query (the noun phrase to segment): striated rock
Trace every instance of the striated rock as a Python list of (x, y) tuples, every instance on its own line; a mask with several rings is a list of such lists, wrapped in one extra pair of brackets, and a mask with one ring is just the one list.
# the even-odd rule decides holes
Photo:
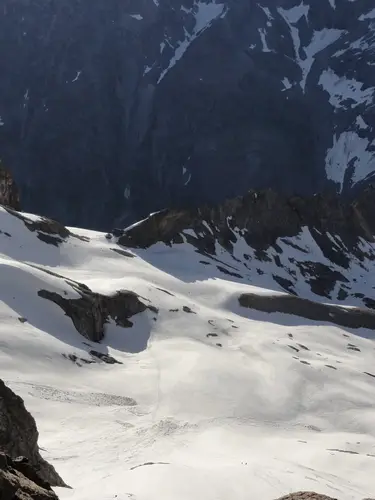
[(20, 210), (20, 203), (18, 190), (16, 185), (10, 173), (6, 170), (5, 170), (0, 161), (0, 204), (7, 206), (16, 210)]
[(88, 339), (95, 342), (99, 342), (104, 338), (105, 330), (105, 325), (111, 318), (118, 325), (126, 328), (134, 325), (129, 319), (135, 315), (142, 312), (151, 307), (146, 305), (140, 300), (138, 295), (129, 291), (117, 291), (113, 296), (106, 296), (92, 291), (85, 285), (71, 283), (72, 287), (79, 293), (80, 298), (76, 299), (71, 299), (63, 297), (56, 293), (46, 290), (39, 290), (38, 295), (55, 303), (61, 307), (67, 315), (71, 318), (76, 329), (79, 333)]
[(25, 456), (29, 461), (31, 466), (35, 469), (42, 480), (54, 486), (66, 487), (67, 486), (55, 470), (53, 466), (43, 459), (39, 453), (38, 440), (39, 435), (35, 420), (25, 407), (23, 400), (4, 384), (0, 378), (0, 451), (5, 453), (13, 459), (19, 456)]
[(292, 295), (261, 295), (249, 293), (244, 293), (239, 298), (239, 304), (244, 307), (268, 313), (281, 313), (288, 314), (316, 321), (332, 323), (341, 326), (352, 328), (367, 328), (375, 331), (375, 312), (367, 309), (354, 307), (348, 308), (320, 303)]
[(24, 456), (13, 460), (7, 455), (0, 452), (0, 498), (4, 500), (57, 500), (57, 496), (52, 489), (49, 483), (42, 479), (36, 470)]

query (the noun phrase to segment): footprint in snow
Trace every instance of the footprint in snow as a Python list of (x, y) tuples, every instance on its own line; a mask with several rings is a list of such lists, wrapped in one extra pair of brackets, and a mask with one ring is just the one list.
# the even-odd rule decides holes
[(357, 352), (361, 352), (361, 350), (356, 346), (352, 344), (348, 344), (347, 348), (348, 350), (352, 350)]
[(299, 349), (291, 345), (288, 345), (288, 347), (296, 352), (299, 352)]
[(296, 344), (302, 349), (308, 351), (310, 351), (310, 349), (305, 346), (306, 345), (300, 344)]

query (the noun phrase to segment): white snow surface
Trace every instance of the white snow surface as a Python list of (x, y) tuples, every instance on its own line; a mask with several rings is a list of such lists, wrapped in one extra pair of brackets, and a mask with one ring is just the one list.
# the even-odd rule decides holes
[(258, 31), (259, 32), (262, 44), (262, 51), (265, 52), (272, 52), (269, 48), (266, 39), (266, 30), (261, 28), (259, 28)]
[[(353, 79), (347, 79), (346, 77), (338, 76), (335, 72), (329, 69), (322, 72), (319, 81), (320, 86), (329, 93), (330, 97), (329, 101), (331, 105), (337, 108), (341, 108), (354, 107), (361, 104), (365, 104), (370, 105), (373, 101), (374, 97), (375, 87), (370, 87), (363, 89), (364, 84)], [(349, 100), (349, 104), (345, 103)]]
[(367, 138), (360, 137), (355, 131), (346, 131), (339, 135), (335, 135), (333, 139), (333, 146), (328, 149), (326, 156), (326, 170), (327, 178), (332, 180), (340, 186), (343, 190), (345, 174), (349, 164), (353, 165), (353, 172), (351, 180), (353, 184), (357, 183), (373, 173), (375, 166), (375, 160), (374, 141), (370, 142)]
[(277, 10), (287, 24), (289, 28), (294, 48), (294, 59), (301, 68), (302, 76), (300, 81), (300, 85), (303, 91), (305, 91), (306, 83), (309, 74), (317, 54), (325, 49), (339, 39), (345, 32), (342, 30), (325, 28), (319, 31), (314, 31), (310, 43), (305, 46), (302, 45), (298, 26), (295, 25), (304, 17), (306, 22), (308, 22), (309, 6), (301, 2), (301, 4), (289, 9), (278, 7)]
[[(228, 281), (199, 262), (203, 258), (187, 243), (169, 247), (160, 243), (147, 250), (128, 251), (133, 257), (121, 255), (111, 249), (121, 249), (101, 233), (78, 229), (71, 230), (81, 238), (71, 237), (59, 246), (44, 243), (17, 218), (0, 208), (0, 356), (1, 376), (23, 399), (38, 423), (42, 453), (73, 489), (56, 489), (61, 499), (82, 500), (192, 500), (270, 500), (296, 490), (312, 490), (345, 500), (360, 499), (374, 495), (375, 437), (375, 378), (363, 372), (375, 373), (375, 345), (373, 331), (346, 329), (278, 314), (264, 314), (241, 309), (237, 301), (239, 294), (247, 291), (265, 294), (276, 294), (269, 277), (264, 275), (264, 289), (241, 281)], [(36, 295), (40, 289), (52, 290), (69, 299), (78, 295), (63, 277), (84, 283), (95, 291), (108, 294), (123, 289), (132, 290), (159, 309), (158, 314), (149, 311), (133, 318), (134, 326), (128, 330), (109, 324), (102, 345), (84, 341), (60, 307)], [(62, 356), (72, 354), (88, 360), (90, 349), (107, 352), (123, 364), (109, 365), (101, 363), (77, 365)], [(309, 249), (306, 260), (316, 259), (318, 253), (306, 229), (293, 241), (304, 249)], [(233, 257), (243, 256), (244, 250), (239, 239)], [(360, 352), (347, 349), (348, 342), (358, 347)], [(340, 248), (340, 240), (332, 235), (332, 243)], [(189, 306), (194, 313), (183, 313), (183, 306)], [(279, 243), (293, 255), (285, 240)], [(223, 250), (219, 259), (230, 259)]]
[(174, 50), (174, 54), (169, 63), (168, 67), (162, 71), (157, 83), (161, 81), (169, 71), (183, 56), (193, 41), (197, 38), (207, 29), (211, 26), (214, 21), (225, 14), (225, 5), (221, 3), (216, 3), (216, 1), (211, 1), (207, 2), (198, 0), (194, 2), (193, 7), (189, 10), (185, 8), (184, 12), (193, 16), (195, 24), (191, 34), (184, 27), (184, 39), (179, 41), (176, 48)]
[(375, 8), (374, 8), (368, 12), (369, 13), (363, 14), (359, 17), (359, 21), (360, 20), (375, 19)]

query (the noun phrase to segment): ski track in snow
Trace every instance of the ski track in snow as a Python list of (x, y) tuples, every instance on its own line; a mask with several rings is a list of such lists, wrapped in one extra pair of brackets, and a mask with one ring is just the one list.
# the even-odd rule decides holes
[[(57, 489), (60, 499), (83, 500), (135, 499), (140, 500), (243, 500), (247, 498), (270, 500), (296, 490), (313, 490), (347, 500), (356, 500), (373, 495), (375, 458), (375, 378), (375, 345), (373, 332), (341, 328), (277, 314), (269, 315), (242, 309), (235, 302), (240, 293), (247, 291), (266, 294), (276, 293), (268, 262), (257, 263), (264, 271), (255, 288), (247, 280), (248, 269), (218, 246), (217, 258), (244, 274), (244, 278), (231, 281), (199, 262), (203, 258), (187, 243), (170, 248), (160, 243), (148, 250), (129, 251), (133, 258), (113, 252), (116, 242), (108, 241), (102, 233), (78, 229), (71, 230), (90, 241), (71, 237), (58, 247), (44, 243), (19, 220), (0, 208), (0, 362), (3, 378), (23, 399), (38, 423), (43, 456), (53, 463), (72, 490)], [(122, 329), (110, 323), (104, 343), (94, 344), (81, 337), (59, 307), (36, 295), (42, 287), (72, 298), (78, 295), (61, 276), (81, 282), (98, 292), (109, 293), (125, 288), (136, 292), (160, 309), (158, 315), (148, 312), (135, 317), (132, 329)], [(124, 364), (84, 363), (80, 367), (62, 356), (71, 354), (87, 359), (89, 349), (103, 350)], [(306, 260), (326, 261), (307, 229), (292, 241), (306, 252)], [(252, 252), (240, 238), (234, 249), (235, 259)], [(279, 243), (288, 259), (296, 252), (284, 237)], [(351, 273), (359, 278), (362, 268), (353, 261)], [(310, 293), (301, 277), (299, 293), (306, 296)], [(341, 241), (332, 234), (332, 244), (341, 247)], [(361, 351), (347, 349), (350, 343)], [(359, 289), (367, 286), (359, 280)], [(184, 305), (194, 312), (184, 312)]]

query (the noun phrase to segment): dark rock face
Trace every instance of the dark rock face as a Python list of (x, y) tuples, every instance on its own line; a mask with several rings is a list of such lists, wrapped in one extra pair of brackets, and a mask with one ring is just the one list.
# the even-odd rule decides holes
[(51, 292), (47, 290), (40, 290), (37, 294), (41, 297), (50, 300), (60, 306), (71, 319), (77, 331), (86, 338), (95, 342), (99, 342), (104, 338), (105, 330), (105, 325), (110, 318), (118, 325), (126, 328), (134, 325), (129, 319), (136, 314), (143, 312), (150, 307), (145, 305), (139, 298), (137, 294), (129, 291), (118, 291), (114, 296), (107, 296), (93, 292), (85, 285), (71, 285), (79, 294), (81, 298), (75, 299), (69, 299), (61, 296), (55, 292)]
[[(38, 432), (35, 421), (31, 414), (26, 410), (23, 400), (4, 384), (0, 378), (0, 451), (5, 453), (14, 459), (20, 456), (26, 457), (41, 479), (40, 482), (44, 481), (54, 486), (66, 487), (66, 485), (52, 466), (42, 458), (39, 452), (38, 441)], [(28, 472), (26, 477), (31, 477)]]
[(0, 161), (0, 204), (11, 208), (15, 210), (20, 210), (20, 206), (18, 190), (16, 185), (10, 173), (3, 168)]
[[(278, 238), (295, 236), (300, 232), (302, 227), (307, 227), (324, 237), (325, 233), (339, 234), (350, 247), (354, 247), (359, 237), (371, 242), (374, 242), (375, 226), (375, 185), (369, 185), (351, 204), (338, 196), (329, 194), (306, 197), (287, 197), (270, 190), (258, 192), (250, 191), (247, 195), (230, 200), (220, 205), (190, 210), (165, 210), (152, 214), (146, 219), (123, 231), (118, 240), (119, 244), (130, 247), (147, 248), (159, 241), (169, 244), (182, 242), (181, 232), (191, 229), (196, 235), (185, 238), (204, 252), (214, 253), (215, 240), (229, 250), (236, 239), (233, 230), (239, 228), (249, 245), (261, 251), (274, 244)], [(333, 261), (344, 256), (332, 256)]]
[(252, 309), (268, 313), (275, 313), (277, 312), (296, 316), (315, 321), (332, 323), (337, 325), (356, 329), (359, 328), (365, 328), (375, 330), (375, 312), (366, 309), (354, 308), (347, 308), (319, 303), (291, 295), (262, 295), (247, 293), (239, 296), (239, 304), (243, 307)]
[(8, 456), (0, 452), (0, 495), (2, 499), (7, 500), (58, 500), (57, 496), (53, 491), (49, 483), (43, 480), (35, 469), (24, 456), (13, 460)]
[(328, 188), (349, 195), (373, 176), (375, 120), (372, 112), (375, 68), (372, 53), (374, 30), (373, 0), (352, 1), (280, 0), (148, 0), (121, 2), (117, 0), (77, 0), (43, 1), (4, 0), (0, 26), (0, 63), (4, 77), (0, 83), (0, 155), (11, 169), (20, 187), (25, 210), (43, 214), (73, 225), (107, 228), (114, 223), (122, 226), (154, 210), (216, 202), (245, 193), (249, 189), (277, 188), (281, 193), (314, 194)]
[[(355, 303), (374, 309), (375, 300), (374, 293), (369, 286), (364, 294), (359, 282), (371, 284), (375, 254), (374, 240), (375, 228), (375, 206), (374, 187), (371, 183), (367, 188), (363, 189), (353, 201), (347, 201), (338, 195), (328, 194), (306, 197), (287, 197), (270, 190), (257, 192), (251, 191), (246, 195), (215, 206), (189, 210), (166, 210), (155, 213), (146, 219), (118, 233), (118, 243), (126, 247), (147, 248), (160, 241), (169, 245), (185, 243), (191, 244), (197, 252), (206, 257), (202, 263), (215, 265), (218, 270), (231, 278), (243, 279), (244, 273), (250, 278), (246, 281), (254, 282), (251, 275), (269, 273), (277, 287), (292, 294), (299, 294), (301, 282), (306, 283), (315, 295), (341, 301), (351, 297)], [(220, 257), (223, 250), (229, 254), (232, 264), (228, 266)]]

